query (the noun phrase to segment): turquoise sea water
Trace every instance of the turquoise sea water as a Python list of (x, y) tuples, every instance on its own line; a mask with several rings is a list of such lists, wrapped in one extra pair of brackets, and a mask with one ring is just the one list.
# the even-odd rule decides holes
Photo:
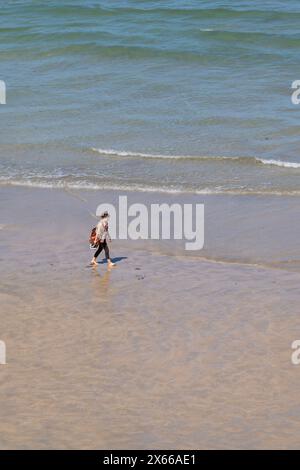
[(0, 184), (140, 189), (208, 193), (300, 194), (299, 180), (300, 174), (300, 107), (291, 103), (292, 82), (300, 79), (299, 59), (300, 39), (300, 3), (295, 0), (257, 0), (195, 1), (104, 0), (40, 1), (19, 0), (2, 2), (0, 12), (0, 78), (7, 84), (7, 105), (0, 105)]

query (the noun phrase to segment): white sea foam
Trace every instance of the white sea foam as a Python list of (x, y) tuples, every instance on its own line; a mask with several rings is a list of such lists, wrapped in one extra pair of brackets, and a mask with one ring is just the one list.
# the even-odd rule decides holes
[(209, 188), (197, 189), (160, 187), (148, 186), (130, 185), (119, 185), (107, 183), (100, 183), (96, 184), (85, 181), (73, 183), (55, 180), (51, 182), (32, 180), (26, 179), (22, 180), (0, 177), (0, 186), (15, 186), (46, 189), (71, 189), (75, 190), (118, 191), (143, 192), (150, 193), (180, 194), (201, 195), (214, 195), (253, 196), (259, 195), (266, 196), (300, 196), (300, 190), (281, 190), (271, 189), (265, 190), (261, 189), (241, 188), (234, 189), (226, 188)]
[(212, 156), (200, 155), (196, 156), (188, 155), (179, 155), (157, 154), (146, 153), (127, 151), (121, 151), (112, 149), (108, 149), (94, 148), (89, 149), (102, 155), (106, 155), (118, 157), (125, 157), (148, 158), (164, 159), (185, 160), (203, 161), (204, 160), (212, 162), (216, 161), (229, 162), (233, 162), (241, 164), (253, 164), (260, 163), (266, 165), (271, 165), (286, 168), (296, 169), (300, 168), (300, 163), (294, 162), (287, 162), (279, 160), (271, 159), (265, 159), (256, 157), (242, 156)]
[(66, 189), (91, 190), (135, 191), (140, 192), (153, 192), (157, 193), (180, 194), (184, 193), (199, 194), (218, 194), (222, 191), (207, 188), (195, 191), (187, 189), (173, 188), (165, 187), (145, 186), (120, 184), (120, 185), (105, 183), (104, 184), (100, 183), (96, 184), (85, 181), (73, 183), (55, 180), (50, 182), (25, 179), (15, 179), (0, 177), (0, 185), (5, 186), (15, 186), (50, 189)]
[(99, 153), (103, 155), (107, 155), (123, 157), (133, 157), (154, 158), (165, 158), (180, 159), (185, 158), (184, 156), (176, 155), (151, 154), (138, 152), (124, 151), (120, 151), (112, 149), (108, 149), (94, 148), (92, 146), (91, 150), (95, 152)]
[(256, 160), (260, 163), (267, 165), (272, 165), (280, 167), (288, 168), (299, 169), (300, 167), (300, 163), (294, 162), (285, 162), (280, 160), (268, 159), (264, 159), (256, 158)]
[(200, 160), (227, 160), (225, 159), (232, 160), (238, 160), (240, 157), (213, 156), (209, 156), (201, 155), (203, 156), (183, 155), (157, 154), (144, 153), (138, 152), (126, 151), (122, 151), (111, 149), (104, 149), (91, 147), (93, 148), (89, 149), (102, 155), (108, 155), (118, 157), (132, 157), (162, 159), (189, 160), (187, 159)]

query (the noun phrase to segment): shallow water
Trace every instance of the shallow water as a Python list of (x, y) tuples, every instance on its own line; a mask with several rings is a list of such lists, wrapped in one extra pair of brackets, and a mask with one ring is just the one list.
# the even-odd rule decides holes
[[(298, 51), (300, 43), (299, 27), (300, 9), (297, 0), (257, 1), (160, 1), (138, 2), (134, 0), (97, 2), (89, 0), (35, 2), (24, 0), (20, 2), (6, 2), (1, 9), (0, 28), (1, 78), (7, 82), (7, 105), (0, 107), (1, 140), (0, 149), (0, 183), (46, 186), (65, 186), (95, 188), (116, 188), (219, 193), (299, 194), (299, 108), (291, 103), (291, 83), (298, 78)], [(193, 160), (151, 159), (152, 155), (171, 156), (195, 156)], [(224, 160), (215, 157), (238, 157), (234, 160)], [(138, 153), (130, 158), (127, 154)]]

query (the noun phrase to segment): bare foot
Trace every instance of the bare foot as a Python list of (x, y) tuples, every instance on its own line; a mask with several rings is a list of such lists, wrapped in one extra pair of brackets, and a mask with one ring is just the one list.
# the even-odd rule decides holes
[(108, 267), (112, 267), (115, 266), (115, 263), (111, 262), (113, 261), (108, 260)]
[(95, 266), (99, 265), (98, 264), (95, 258), (93, 258), (91, 262), (91, 265)]

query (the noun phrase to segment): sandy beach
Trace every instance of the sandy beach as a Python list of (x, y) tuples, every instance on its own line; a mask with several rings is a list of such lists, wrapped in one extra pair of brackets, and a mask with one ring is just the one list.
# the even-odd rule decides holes
[[(90, 214), (100, 202), (113, 200), (118, 194), (101, 191), (88, 192), (2, 187), (0, 191), (1, 217), (0, 243), (1, 269), (0, 313), (1, 323), (0, 337), (7, 345), (7, 364), (1, 367), (0, 449), (58, 448), (103, 449), (156, 449), (299, 448), (299, 368), (291, 363), (291, 342), (299, 338), (299, 286), (300, 274), (293, 263), (292, 269), (275, 256), (249, 263), (249, 252), (244, 262), (238, 260), (238, 247), (233, 259), (226, 262), (226, 253), (219, 253), (220, 261), (187, 256), (176, 245), (114, 241), (111, 248), (116, 267), (109, 271), (103, 262), (95, 269), (88, 266), (91, 255), (87, 241), (88, 233), (94, 221)], [(219, 204), (224, 213), (238, 201), (232, 200), (222, 204), (220, 199), (207, 197), (205, 204), (215, 215)], [(296, 201), (291, 198), (290, 202), (280, 200), (283, 205), (289, 204), (291, 222), (297, 210)], [(263, 199), (255, 205), (264, 213), (266, 207), (278, 202)], [(130, 195), (150, 201), (156, 195)], [(239, 226), (239, 234), (247, 232), (247, 221)], [(269, 222), (265, 230), (273, 230)], [(261, 241), (267, 243), (261, 233)], [(275, 235), (272, 247), (276, 247)]]

